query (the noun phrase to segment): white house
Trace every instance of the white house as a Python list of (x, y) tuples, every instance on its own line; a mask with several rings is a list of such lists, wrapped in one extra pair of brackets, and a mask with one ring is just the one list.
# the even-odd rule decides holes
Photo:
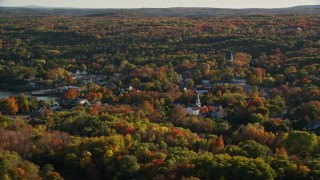
[(89, 103), (87, 99), (77, 99), (76, 103), (79, 105), (84, 105), (85, 103)]
[(187, 114), (190, 115), (199, 115), (201, 108), (199, 107), (188, 107), (187, 109), (186, 107)]

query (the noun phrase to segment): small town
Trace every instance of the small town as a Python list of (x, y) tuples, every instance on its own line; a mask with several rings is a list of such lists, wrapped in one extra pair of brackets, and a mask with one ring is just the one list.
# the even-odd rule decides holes
[(253, 180), (320, 179), (320, 4), (311, 0), (299, 1), (278, 1), (272, 0), (263, 2), (227, 0), (223, 1), (211, 0), (191, 1), (150, 0), (132, 1), (127, 0), (109, 1), (53, 1), (41, 0), (9, 1), (5, 0), (0, 2), (0, 180), (100, 180), (104, 179), (121, 180), (216, 180), (234, 179)]

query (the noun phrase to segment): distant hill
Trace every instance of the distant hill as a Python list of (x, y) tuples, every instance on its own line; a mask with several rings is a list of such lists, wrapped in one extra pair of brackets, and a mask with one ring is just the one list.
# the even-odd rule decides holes
[(37, 9), (41, 9), (46, 8), (48, 7), (34, 5), (25, 5), (27, 6), (22, 6), (19, 8), (26, 8)]
[(214, 8), (178, 8), (180, 7), (172, 8), (151, 8), (129, 9), (89, 9), (55, 8), (38, 6), (30, 5), (31, 6), (15, 7), (0, 7), (0, 13), (10, 13), (17, 14), (34, 15), (32, 16), (41, 15), (61, 15), (84, 16), (161, 16), (170, 17), (174, 16), (183, 17), (197, 17), (220, 16), (259, 15), (270, 15), (293, 14), (320, 14), (320, 5), (299, 6), (287, 8), (282, 8), (266, 9), (260, 8), (238, 9)]

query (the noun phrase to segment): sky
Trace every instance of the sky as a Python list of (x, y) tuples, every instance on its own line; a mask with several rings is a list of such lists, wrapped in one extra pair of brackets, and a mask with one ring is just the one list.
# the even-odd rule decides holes
[(87, 8), (148, 8), (146, 7), (153, 8), (178, 7), (203, 7), (226, 8), (272, 8), (289, 7), (301, 5), (320, 5), (320, 0), (0, 0), (0, 6), (16, 6), (35, 5), (49, 7), (64, 7)]

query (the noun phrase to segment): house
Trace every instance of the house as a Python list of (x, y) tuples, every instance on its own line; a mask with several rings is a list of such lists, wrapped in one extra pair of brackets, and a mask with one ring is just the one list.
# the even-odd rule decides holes
[(203, 85), (205, 89), (211, 89), (211, 82), (208, 80), (202, 80), (202, 85)]
[(233, 79), (232, 78), (232, 83), (235, 84), (245, 84), (246, 82), (246, 80), (241, 77), (240, 74), (236, 74), (238, 75)]
[(282, 116), (285, 117), (288, 113), (288, 109), (286, 109), (282, 111)]
[(319, 122), (315, 120), (308, 122), (307, 126), (307, 130), (318, 130), (320, 127), (320, 122)]
[(87, 103), (89, 103), (87, 99), (77, 99), (76, 102), (77, 105), (83, 105)]
[(80, 69), (79, 71), (78, 69), (75, 74), (75, 75), (79, 76), (81, 73)]
[(182, 82), (183, 82), (184, 78), (183, 80), (183, 77), (181, 73), (179, 76), (179, 81)]
[(202, 84), (205, 85), (211, 85), (210, 81), (208, 80), (202, 80)]
[(233, 79), (232, 82), (234, 84), (245, 84), (246, 82), (246, 80), (242, 78), (238, 77), (237, 77)]
[(303, 29), (303, 27), (299, 26), (289, 26), (284, 29), (288, 31), (293, 31), (297, 30), (302, 31)]
[(64, 87), (59, 87), (58, 90), (60, 92), (65, 92), (69, 90), (70, 89), (74, 89), (80, 92), (81, 90), (81, 88), (80, 87), (72, 86), (62, 86)]
[(38, 79), (34, 77), (32, 77), (24, 79), (24, 81), (31, 82), (29, 81), (34, 81), (38, 80)]
[(212, 88), (211, 84), (207, 84), (209, 85), (204, 85), (204, 88), (208, 90)]
[(32, 82), (28, 84), (30, 85), (28, 86), (35, 88), (36, 86), (37, 85), (33, 82)]
[(82, 72), (79, 70), (78, 69), (75, 73), (76, 76), (86, 75), (88, 73), (86, 71), (82, 71)]
[(259, 93), (263, 96), (267, 98), (271, 97), (270, 96), (268, 92), (268, 89), (264, 88), (259, 88)]
[(50, 105), (49, 109), (55, 111), (61, 111), (62, 109), (62, 107), (60, 105), (56, 104), (51, 106)]
[(213, 108), (212, 113), (212, 117), (217, 118), (215, 119), (219, 119), (225, 117), (225, 113), (223, 108), (220, 104), (220, 106), (216, 107)]
[(282, 113), (276, 114), (272, 114), (268, 117), (275, 118), (282, 118), (286, 117), (288, 113), (288, 109), (286, 109), (281, 112)]
[(121, 80), (125, 78), (127, 76), (122, 73), (113, 73), (110, 77), (109, 75), (109, 79), (112, 80)]
[(195, 89), (195, 93), (199, 94), (203, 94), (208, 92), (208, 89)]
[(31, 117), (35, 118), (36, 117), (43, 117), (45, 114), (47, 110), (47, 107), (45, 106), (41, 106), (41, 107), (36, 110), (37, 111), (32, 112)]
[(113, 83), (109, 83), (111, 82), (105, 84), (106, 89), (107, 88), (112, 89), (118, 88), (116, 87), (118, 86)]

